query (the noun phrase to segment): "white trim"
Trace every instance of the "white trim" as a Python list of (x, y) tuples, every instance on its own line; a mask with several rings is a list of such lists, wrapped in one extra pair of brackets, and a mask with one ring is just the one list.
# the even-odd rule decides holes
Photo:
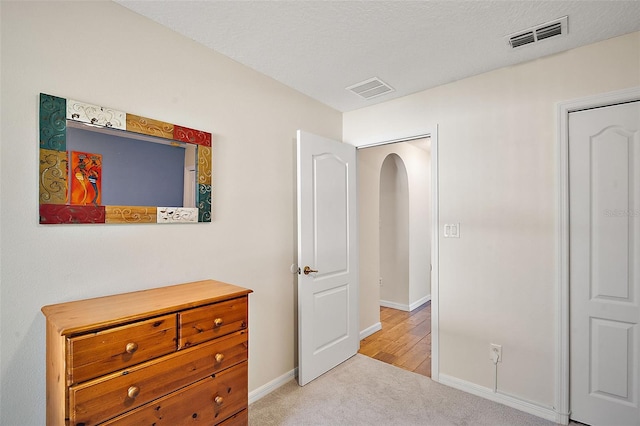
[(408, 305), (390, 301), (382, 300), (379, 301), (380, 306), (385, 307), (396, 309), (408, 312), (410, 312), (423, 305), (431, 300), (431, 295), (428, 295)]
[(430, 301), (431, 301), (431, 295), (428, 295), (414, 302), (409, 305), (409, 311), (412, 311), (421, 306), (425, 304)]
[(248, 403), (250, 404), (257, 401), (285, 384), (297, 376), (297, 368), (295, 368), (275, 379), (260, 387), (248, 393)]
[(410, 310), (410, 306), (406, 304), (403, 304), (395, 302), (383, 300), (379, 301), (380, 306), (399, 310), (409, 312)]
[(439, 286), (439, 183), (438, 140), (438, 125), (435, 126), (413, 134), (409, 136), (395, 134), (387, 139), (382, 138), (382, 141), (370, 143), (364, 143), (360, 141), (352, 141), (346, 142), (356, 146), (358, 149), (393, 143), (402, 142), (429, 137), (431, 146), (431, 189), (432, 211), (432, 236), (431, 259), (432, 263), (431, 280), (431, 380), (439, 382), (439, 308), (438, 304)]
[(382, 328), (381, 322), (379, 322), (365, 329), (360, 332), (360, 340), (362, 340), (370, 336), (376, 332), (381, 330)]
[(443, 374), (440, 374), (440, 383), (460, 390), (507, 406), (550, 421), (557, 422), (557, 414), (552, 407), (547, 407), (523, 400), (513, 396), (498, 392), (493, 392), (493, 390), (473, 383)]
[(356, 137), (352, 139), (348, 140), (343, 139), (344, 142), (359, 148), (369, 147), (384, 144), (408, 141), (433, 135), (434, 127), (419, 125), (413, 129), (405, 128), (407, 127), (396, 129), (382, 129), (376, 132), (376, 139), (372, 141), (372, 137), (368, 136)]
[(555, 405), (559, 423), (568, 424), (570, 413), (570, 388), (569, 384), (570, 358), (569, 289), (569, 203), (568, 122), (569, 112), (640, 100), (640, 86), (629, 89), (586, 97), (557, 104), (558, 175), (557, 180), (557, 233), (556, 254), (558, 263), (557, 278), (556, 306), (558, 314), (558, 319), (556, 327), (556, 337), (558, 348), (556, 356), (556, 392)]
[(428, 132), (429, 133), (422, 134), (390, 140), (386, 140), (360, 145), (355, 145), (357, 149), (369, 148), (372, 147), (404, 142), (409, 142), (415, 140), (427, 138), (431, 137), (432, 133)]
[(431, 259), (432, 263), (431, 268), (431, 365), (431, 379), (437, 382), (440, 382), (439, 373), (439, 157), (438, 126), (436, 126), (431, 133), (431, 177), (432, 225), (431, 235), (432, 235)]

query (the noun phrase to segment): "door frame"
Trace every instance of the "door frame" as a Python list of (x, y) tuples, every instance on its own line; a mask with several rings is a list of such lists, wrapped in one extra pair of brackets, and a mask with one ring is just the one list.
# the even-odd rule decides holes
[(570, 353), (569, 292), (570, 288), (569, 269), (569, 154), (569, 113), (581, 110), (602, 107), (640, 100), (640, 87), (626, 89), (557, 103), (557, 133), (558, 149), (557, 156), (558, 160), (557, 191), (558, 214), (557, 221), (557, 280), (556, 309), (558, 313), (556, 329), (556, 340), (557, 344), (555, 376), (556, 380), (555, 404), (556, 421), (562, 424), (568, 424), (570, 417)]
[(365, 142), (351, 143), (358, 149), (367, 148), (377, 146), (410, 141), (430, 137), (431, 151), (431, 259), (432, 264), (431, 277), (431, 380), (439, 382), (439, 265), (439, 195), (438, 126), (426, 127), (420, 134), (414, 134), (406, 135), (401, 132), (396, 136), (395, 133), (393, 139), (374, 142)]

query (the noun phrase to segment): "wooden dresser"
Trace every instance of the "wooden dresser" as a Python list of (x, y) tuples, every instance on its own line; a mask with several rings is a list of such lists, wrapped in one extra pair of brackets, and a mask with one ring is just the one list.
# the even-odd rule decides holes
[(218, 281), (206, 280), (190, 283), (46, 306), (41, 309), (46, 318), (46, 363), (47, 425), (140, 425), (171, 426), (191, 424), (216, 425), (248, 425), (248, 384), (247, 375), (248, 353), (248, 295), (251, 290)]

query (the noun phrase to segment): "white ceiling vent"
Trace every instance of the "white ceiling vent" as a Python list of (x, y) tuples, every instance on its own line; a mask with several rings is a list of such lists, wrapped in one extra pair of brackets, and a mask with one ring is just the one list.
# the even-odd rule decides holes
[(370, 99), (374, 97), (378, 96), (394, 91), (394, 89), (390, 86), (379, 79), (375, 77), (347, 87), (346, 89), (365, 99)]
[(541, 41), (547, 39), (567, 34), (567, 25), (568, 17), (565, 16), (556, 20), (539, 25), (517, 33), (506, 36), (506, 40), (511, 48), (516, 48)]

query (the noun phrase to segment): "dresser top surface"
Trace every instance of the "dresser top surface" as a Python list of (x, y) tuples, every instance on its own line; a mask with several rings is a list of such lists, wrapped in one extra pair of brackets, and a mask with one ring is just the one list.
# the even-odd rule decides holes
[(71, 335), (105, 328), (159, 315), (178, 311), (247, 295), (253, 290), (214, 280), (204, 280), (195, 282), (113, 295), (44, 306), (42, 310), (49, 324), (54, 326), (60, 335)]

